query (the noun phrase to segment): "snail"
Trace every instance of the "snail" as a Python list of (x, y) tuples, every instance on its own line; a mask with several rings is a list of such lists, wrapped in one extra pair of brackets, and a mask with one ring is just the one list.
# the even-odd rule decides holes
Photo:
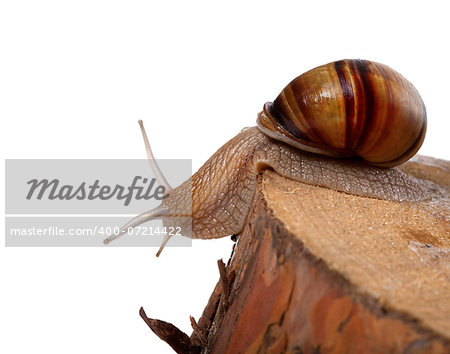
[[(192, 220), (192, 227), (186, 227), (182, 235), (194, 238), (205, 239), (216, 238), (238, 234), (243, 228), (257, 185), (257, 176), (263, 169), (270, 168), (282, 176), (302, 182), (360, 196), (375, 198), (384, 200), (413, 202), (428, 199), (427, 193), (414, 178), (394, 167), (408, 160), (418, 151), (424, 139), (427, 121), (425, 105), (415, 87), (401, 75), (389, 67), (379, 63), (363, 60), (341, 60), (317, 67), (297, 77), (287, 85), (273, 103), (266, 103), (258, 115), (256, 127), (246, 128), (220, 148), (190, 179), (176, 188), (170, 188), (154, 159), (142, 121), (139, 121), (149, 159), (157, 178), (166, 188), (167, 196), (157, 208), (136, 217), (128, 223), (117, 233), (104, 240), (105, 244), (125, 234), (128, 230), (152, 219), (161, 218), (165, 226), (180, 224), (186, 225)], [(164, 240), (157, 254), (158, 257), (169, 239), (169, 234)]]

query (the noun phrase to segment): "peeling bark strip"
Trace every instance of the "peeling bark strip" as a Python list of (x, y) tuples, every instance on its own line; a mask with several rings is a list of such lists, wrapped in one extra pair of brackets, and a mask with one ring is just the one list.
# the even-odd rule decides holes
[[(186, 335), (165, 322), (146, 319), (147, 324), (164, 340), (170, 339), (187, 353), (194, 349), (207, 353), (450, 353), (450, 280), (447, 273), (450, 268), (450, 227), (449, 196), (450, 166), (449, 162), (420, 160), (401, 166), (404, 171), (423, 179), (423, 187), (434, 191), (435, 198), (431, 202), (415, 203), (398, 203), (353, 196), (327, 189), (306, 185), (283, 178), (270, 171), (265, 172), (258, 182), (257, 193), (243, 232), (239, 236), (233, 255), (226, 267), (219, 261), (220, 279), (198, 323), (189, 342)], [(198, 340), (198, 332), (203, 336), (200, 346), (192, 347)]]
[(202, 330), (199, 326), (195, 320), (194, 316), (190, 316), (190, 320), (192, 328), (193, 328), (193, 332), (191, 336), (191, 339), (194, 344), (199, 346), (204, 347), (206, 346), (207, 340)]
[(141, 306), (139, 313), (142, 318), (154, 333), (161, 339), (168, 343), (176, 353), (196, 354), (201, 352), (201, 348), (197, 346), (193, 345), (190, 338), (183, 332), (176, 327), (169, 323), (160, 320), (152, 319), (147, 317), (145, 312)]

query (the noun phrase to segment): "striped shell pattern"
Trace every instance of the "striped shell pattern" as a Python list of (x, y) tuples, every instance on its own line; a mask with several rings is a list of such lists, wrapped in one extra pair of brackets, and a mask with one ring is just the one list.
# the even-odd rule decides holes
[(283, 141), (300, 149), (330, 156), (359, 159), (371, 164), (383, 167), (391, 167), (401, 164), (413, 156), (421, 146), (425, 136), (427, 119), (425, 106), (418, 92), (410, 82), (397, 72), (385, 65), (365, 60), (342, 60), (315, 68), (296, 78), (286, 86), (273, 103), (266, 103), (263, 110), (258, 116), (258, 128), (270, 137)]

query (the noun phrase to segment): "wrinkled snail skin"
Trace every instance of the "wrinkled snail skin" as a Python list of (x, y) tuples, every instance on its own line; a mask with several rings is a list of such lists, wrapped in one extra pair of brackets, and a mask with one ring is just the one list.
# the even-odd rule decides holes
[[(154, 218), (162, 219), (164, 226), (182, 226), (182, 235), (202, 239), (217, 238), (239, 233), (243, 227), (256, 191), (258, 173), (268, 168), (285, 177), (304, 183), (360, 196), (399, 202), (413, 202), (429, 199), (429, 194), (416, 179), (395, 168), (387, 168), (403, 163), (415, 154), (423, 142), (426, 130), (426, 112), (424, 104), (417, 91), (405, 78), (385, 65), (363, 60), (343, 60), (318, 67), (294, 79), (273, 102), (265, 105), (257, 120), (257, 127), (246, 128), (220, 148), (188, 181), (173, 189), (165, 182), (170, 191), (160, 206), (133, 219), (116, 234), (104, 241), (108, 243), (126, 233), (129, 227), (134, 227)], [(141, 121), (141, 126), (149, 158), (154, 159)], [(158, 256), (171, 236), (166, 235)], [(160, 172), (155, 161), (153, 168), (159, 176)]]
[(410, 82), (397, 72), (385, 65), (365, 60), (342, 60), (317, 67), (299, 76), (289, 83), (272, 104), (266, 104), (258, 119), (258, 125), (262, 131), (270, 136), (305, 150), (330, 156), (359, 158), (371, 164), (384, 167), (391, 167), (401, 164), (413, 156), (421, 146), (425, 136), (427, 119), (425, 106), (418, 92)]
[[(239, 233), (243, 227), (257, 186), (257, 175), (265, 168), (273, 169), (282, 176), (304, 183), (333, 189), (355, 195), (376, 198), (384, 200), (413, 202), (428, 199), (428, 194), (414, 178), (395, 168), (388, 169), (369, 166), (367, 164), (350, 160), (326, 157), (299, 150), (282, 142), (273, 139), (264, 134), (255, 126), (244, 130), (224, 145), (192, 176), (191, 183), (186, 183), (173, 190), (167, 199), (163, 199), (163, 205), (168, 214), (175, 215), (184, 209), (189, 210), (192, 204), (192, 234), (186, 236), (202, 239), (218, 238)], [(192, 189), (192, 202), (190, 198)], [(175, 218), (170, 222), (176, 222)]]

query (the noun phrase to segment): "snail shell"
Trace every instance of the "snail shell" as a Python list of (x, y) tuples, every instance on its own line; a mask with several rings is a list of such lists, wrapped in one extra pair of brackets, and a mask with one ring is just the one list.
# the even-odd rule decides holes
[(297, 147), (303, 150), (330, 156), (360, 159), (377, 166), (388, 167), (399, 165), (413, 156), (421, 146), (425, 136), (427, 119), (425, 106), (418, 92), (410, 82), (397, 72), (385, 65), (365, 60), (342, 60), (317, 67), (297, 77), (287, 85), (273, 103), (266, 103), (263, 110), (258, 116), (257, 124), (260, 130), (271, 137)]

